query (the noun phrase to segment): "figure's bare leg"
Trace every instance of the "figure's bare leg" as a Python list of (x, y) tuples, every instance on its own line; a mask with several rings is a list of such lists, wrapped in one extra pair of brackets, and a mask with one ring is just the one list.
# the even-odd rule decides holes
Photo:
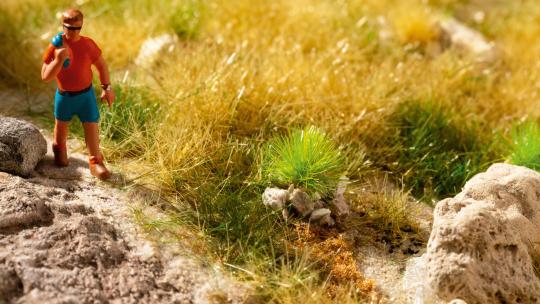
[(85, 136), (85, 140), (89, 155), (89, 165), (91, 174), (101, 179), (106, 179), (110, 177), (110, 173), (105, 166), (103, 162), (103, 157), (100, 151), (99, 146), (99, 130), (98, 123), (92, 122), (83, 122), (83, 127)]
[(99, 133), (98, 124), (93, 122), (82, 122), (83, 126), (85, 138), (86, 145), (90, 156), (100, 156), (99, 141)]
[(68, 133), (69, 121), (63, 121), (56, 119), (55, 118), (54, 139), (54, 144), (57, 145), (62, 146), (66, 146), (67, 138)]
[(55, 118), (54, 138), (52, 147), (54, 155), (55, 163), (58, 166), (68, 166), (67, 150), (67, 146), (66, 145), (68, 133), (69, 121), (62, 121)]

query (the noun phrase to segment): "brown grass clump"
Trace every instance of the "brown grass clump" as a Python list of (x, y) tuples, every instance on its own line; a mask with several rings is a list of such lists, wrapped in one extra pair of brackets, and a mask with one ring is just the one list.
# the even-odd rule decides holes
[(320, 227), (314, 226), (304, 223), (297, 223), (295, 229), (298, 237), (294, 242), (295, 247), (308, 249), (310, 253), (310, 259), (321, 267), (323, 275), (327, 275), (326, 293), (330, 298), (334, 298), (348, 291), (352, 291), (362, 297), (367, 297), (373, 293), (375, 285), (373, 280), (367, 279), (358, 271), (353, 251), (353, 246), (348, 242), (334, 229), (326, 230)]

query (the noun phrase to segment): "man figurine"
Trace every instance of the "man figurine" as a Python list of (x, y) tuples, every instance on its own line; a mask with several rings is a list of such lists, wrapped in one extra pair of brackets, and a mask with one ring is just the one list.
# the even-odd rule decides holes
[(99, 115), (96, 98), (92, 84), (93, 73), (90, 66), (94, 64), (98, 71), (102, 89), (101, 100), (106, 100), (109, 108), (115, 99), (115, 95), (111, 87), (109, 73), (106, 63), (101, 55), (101, 50), (92, 39), (80, 35), (80, 31), (83, 24), (83, 14), (78, 9), (69, 9), (62, 13), (62, 20), (64, 32), (58, 35), (48, 47), (43, 56), (44, 63), (41, 72), (41, 76), (44, 81), (49, 81), (56, 78), (58, 87), (55, 96), (54, 111), (55, 121), (53, 149), (55, 165), (60, 166), (67, 166), (68, 162), (66, 145), (69, 123), (75, 113), (83, 124), (86, 145), (89, 153), (89, 166), (91, 174), (103, 180), (108, 179), (110, 174), (103, 162), (103, 157), (99, 147), (99, 131), (98, 127)]

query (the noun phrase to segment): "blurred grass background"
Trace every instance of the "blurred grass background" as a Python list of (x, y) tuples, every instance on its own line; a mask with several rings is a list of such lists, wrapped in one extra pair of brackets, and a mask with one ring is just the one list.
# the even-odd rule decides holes
[[(111, 70), (118, 101), (110, 111), (103, 107), (101, 125), (102, 143), (107, 159), (138, 183), (164, 193), (174, 210), (184, 210), (183, 216), (173, 216), (166, 226), (194, 226), (206, 235), (212, 258), (249, 269), (241, 274), (272, 289), (259, 291), (265, 300), (286, 303), (309, 297), (324, 301), (354, 302), (368, 291), (352, 288), (328, 294), (321, 265), (309, 263), (309, 250), (288, 248), (300, 235), (277, 215), (263, 209), (259, 196), (269, 182), (260, 167), (267, 141), (287, 134), (290, 129), (314, 126), (328, 134), (345, 160), (345, 175), (354, 181), (349, 197), (354, 208), (368, 208), (370, 226), (380, 227), (379, 233), (401, 233), (397, 227), (414, 226), (414, 215), (407, 214), (406, 201), (418, 199), (428, 204), (457, 193), (468, 178), (497, 161), (507, 160), (537, 169), (540, 73), (538, 56), (540, 49), (540, 3), (533, 0), (510, 1), (438, 0), (300, 0), (296, 1), (196, 0), (76, 0), (4, 0), (0, 4), (0, 87), (51, 93), (55, 85), (40, 82), (41, 55), (51, 36), (60, 30), (58, 15), (63, 8), (77, 6), (86, 14), (82, 35), (91, 36), (100, 46)], [(498, 48), (498, 62), (480, 69), (472, 59), (449, 50), (435, 56), (429, 54), (429, 46), (440, 38), (435, 23), (436, 16), (453, 16), (485, 35)], [(148, 69), (133, 64), (145, 39), (165, 33), (178, 36), (172, 52), (165, 54)], [(358, 195), (361, 182), (377, 175), (383, 175), (401, 191), (381, 193), (369, 198)], [(138, 219), (149, 227), (160, 226), (140, 213)]]

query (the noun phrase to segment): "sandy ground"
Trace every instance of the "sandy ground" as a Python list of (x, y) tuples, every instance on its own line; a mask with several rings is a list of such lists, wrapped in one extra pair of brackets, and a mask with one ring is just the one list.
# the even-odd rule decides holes
[[(69, 167), (57, 168), (53, 162), (50, 131), (41, 129), (48, 143), (48, 154), (38, 165), (33, 176), (26, 179), (0, 172), (0, 303), (241, 303), (248, 292), (247, 287), (229, 278), (216, 268), (205, 266), (198, 259), (176, 254), (171, 250), (160, 248), (146, 238), (140, 227), (135, 224), (132, 209), (135, 203), (125, 192), (116, 187), (123, 184), (123, 176), (113, 171), (112, 181), (105, 183), (97, 180), (90, 175), (84, 148), (77, 140), (69, 140)], [(33, 121), (25, 112), (46, 112), (48, 108), (46, 96), (37, 97), (28, 104), (28, 98), (24, 94), (13, 92), (0, 92), (0, 114)], [(160, 210), (153, 210), (156, 215)]]
[[(404, 234), (405, 238), (393, 245), (387, 240), (379, 232), (355, 228), (345, 232), (345, 237), (355, 244), (355, 250), (357, 254), (357, 266), (361, 273), (367, 278), (374, 280), (378, 296), (378, 303), (400, 303), (431, 304), (440, 303), (436, 300), (427, 300), (418, 294), (426, 294), (423, 290), (427, 288), (426, 283), (425, 262), (421, 258), (426, 250), (426, 242), (429, 237), (433, 223), (433, 208), (423, 203), (416, 201), (411, 201), (408, 207), (410, 212), (414, 214), (419, 230), (411, 235)], [(397, 186), (381, 177), (375, 176), (366, 181), (362, 189), (366, 194), (371, 193), (399, 191)], [(378, 235), (382, 239), (373, 240), (373, 235)]]

